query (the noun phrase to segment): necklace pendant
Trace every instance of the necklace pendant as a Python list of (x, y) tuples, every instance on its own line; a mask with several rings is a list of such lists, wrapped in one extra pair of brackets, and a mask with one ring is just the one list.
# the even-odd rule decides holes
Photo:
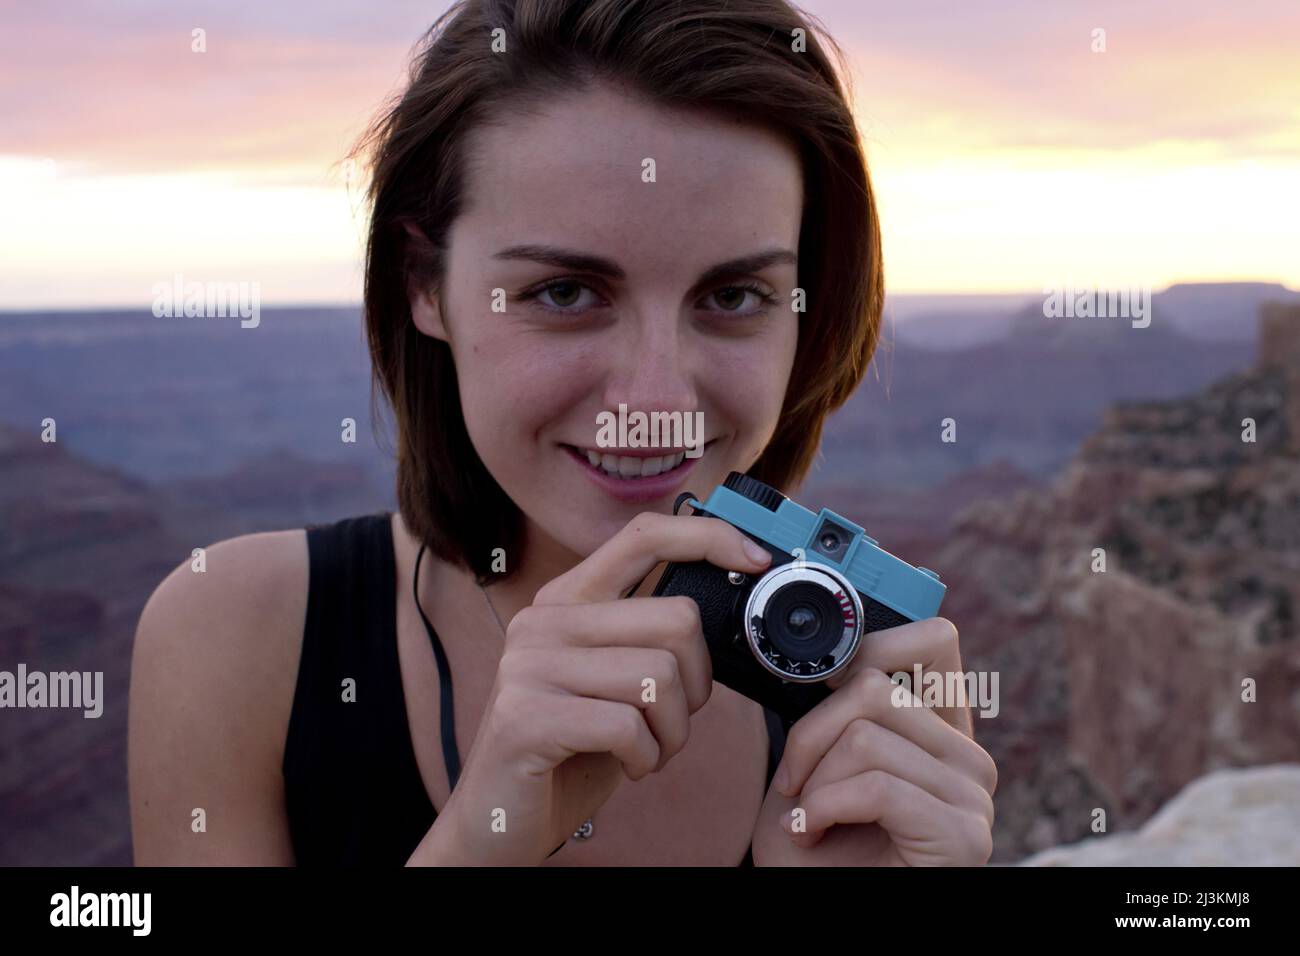
[(589, 818), (573, 833), (574, 840), (589, 840), (594, 834), (593, 820)]

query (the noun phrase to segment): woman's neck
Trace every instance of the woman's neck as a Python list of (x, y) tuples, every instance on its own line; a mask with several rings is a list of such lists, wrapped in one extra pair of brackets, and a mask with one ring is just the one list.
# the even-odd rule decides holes
[[(563, 574), (582, 561), (583, 557), (571, 551), (548, 535), (526, 518), (522, 536), (522, 555), (515, 570), (495, 583), (489, 578), (484, 583), (491, 596), (492, 603), (504, 626), (508, 626), (514, 614), (532, 604), (538, 591), (551, 580)], [(506, 555), (507, 562), (512, 555)]]

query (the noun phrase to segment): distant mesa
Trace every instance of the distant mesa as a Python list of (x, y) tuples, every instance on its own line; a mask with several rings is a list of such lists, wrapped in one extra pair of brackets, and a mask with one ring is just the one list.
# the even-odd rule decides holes
[[(1042, 294), (1018, 295), (895, 295), (886, 304), (885, 342), (895, 341), (909, 346), (945, 350), (962, 349), (995, 342), (1029, 321), (1042, 320)], [(1152, 294), (1155, 328), (1170, 329), (1199, 340), (1230, 342), (1255, 342), (1257, 315), (1267, 301), (1300, 303), (1300, 293), (1276, 282), (1180, 282)], [(1094, 331), (1103, 325), (1097, 322), (1073, 323), (1080, 331)]]

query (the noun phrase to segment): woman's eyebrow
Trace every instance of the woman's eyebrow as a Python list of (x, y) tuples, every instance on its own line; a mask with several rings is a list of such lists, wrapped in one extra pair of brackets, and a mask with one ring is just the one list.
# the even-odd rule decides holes
[[(618, 264), (607, 258), (545, 245), (523, 244), (507, 247), (494, 254), (494, 259), (525, 259), (579, 272), (585, 272), (620, 280), (626, 278), (626, 273)], [(707, 269), (696, 283), (697, 288), (723, 278), (756, 272), (776, 263), (797, 263), (797, 255), (788, 249), (776, 248), (740, 257), (717, 264)]]
[(730, 277), (755, 273), (775, 264), (782, 263), (797, 264), (797, 254), (787, 249), (776, 248), (720, 263), (707, 269), (696, 283), (696, 288), (701, 288)]

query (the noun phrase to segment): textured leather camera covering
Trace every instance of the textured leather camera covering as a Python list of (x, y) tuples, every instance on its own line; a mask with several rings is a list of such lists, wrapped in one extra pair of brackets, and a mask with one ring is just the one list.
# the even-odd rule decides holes
[(860, 594), (863, 601), (864, 633), (868, 633), (903, 625), (912, 622), (909, 618), (880, 603)]

